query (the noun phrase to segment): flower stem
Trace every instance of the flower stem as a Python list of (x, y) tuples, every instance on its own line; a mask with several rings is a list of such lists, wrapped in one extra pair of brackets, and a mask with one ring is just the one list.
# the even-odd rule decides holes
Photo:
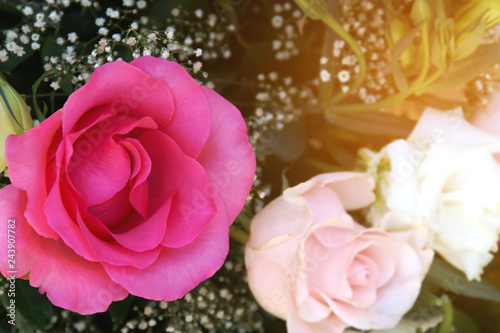
[(248, 239), (249, 235), (247, 232), (235, 226), (231, 226), (229, 229), (229, 234), (230, 238), (240, 243), (241, 244), (245, 245)]

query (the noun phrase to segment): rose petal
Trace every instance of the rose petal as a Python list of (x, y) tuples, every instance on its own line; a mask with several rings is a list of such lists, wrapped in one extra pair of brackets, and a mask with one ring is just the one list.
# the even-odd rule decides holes
[(19, 188), (27, 192), (28, 200), (26, 208), (25, 215), (29, 222), (36, 232), (42, 236), (51, 238), (58, 239), (59, 237), (48, 224), (45, 216), (42, 212), (44, 211), (44, 203), (47, 198), (47, 189), (45, 181), (46, 166), (48, 155), (52, 152), (52, 142), (58, 142), (61, 136), (59, 127), (61, 123), (62, 112), (58, 111), (39, 125), (21, 135), (12, 135), (7, 138), (6, 145), (6, 156), (9, 169), (9, 174), (12, 184)]
[[(129, 154), (123, 147), (109, 136), (98, 145), (94, 146), (85, 141), (79, 140), (75, 142), (74, 154), (79, 154), (78, 159), (71, 158), (68, 168), (68, 175), (72, 184), (75, 189), (89, 205), (95, 205), (110, 199), (118, 192), (125, 187), (129, 180), (131, 172), (131, 166)], [(85, 143), (85, 149), (83, 145), (79, 143)]]
[(248, 240), (248, 245), (255, 249), (260, 247), (275, 237), (279, 237), (285, 235), (294, 235), (299, 234), (304, 231), (313, 220), (312, 214), (310, 210), (307, 206), (305, 200), (302, 205), (292, 205), (281, 196), (274, 200), (258, 212), (254, 217), (250, 226), (250, 236)]
[(207, 141), (198, 159), (205, 169), (212, 186), (218, 191), (225, 203), (231, 224), (242, 209), (252, 185), (256, 167), (255, 154), (248, 140), (246, 125), (238, 109), (210, 88), (202, 86), (202, 90), (208, 101), (212, 110), (211, 130)]
[(159, 131), (149, 131), (140, 136), (139, 140), (148, 153), (152, 164), (151, 174), (148, 180), (150, 201), (156, 196), (162, 196), (167, 193), (175, 192), (172, 203), (172, 208), (168, 216), (167, 229), (162, 245), (169, 247), (181, 247), (187, 245), (199, 235), (215, 214), (217, 209), (213, 202), (210, 186), (205, 172), (198, 162), (184, 154), (177, 144), (167, 135)]
[[(163, 82), (169, 88), (172, 93), (173, 99), (171, 102), (171, 107), (175, 107), (175, 113), (172, 121), (167, 127), (161, 126), (160, 128), (166, 133), (178, 144), (185, 154), (193, 158), (198, 157), (209, 135), (211, 119), (211, 110), (204, 95), (199, 84), (177, 63), (158, 58), (148, 56), (144, 56), (133, 61), (129, 64), (139, 69), (148, 75)], [(154, 110), (162, 110), (162, 108), (151, 109)]]
[(330, 188), (317, 186), (312, 188), (303, 194), (303, 196), (306, 200), (308, 206), (312, 213), (313, 217), (313, 224), (335, 216), (346, 214), (343, 206), (339, 198), (334, 191), (333, 192)]
[(375, 196), (373, 192), (375, 185), (373, 178), (368, 174), (353, 172), (336, 172), (332, 173), (327, 173), (319, 175), (313, 178), (319, 185), (328, 187), (336, 193), (346, 210), (353, 210), (362, 208), (369, 205), (375, 201)]
[(133, 116), (139, 118), (151, 116), (161, 128), (167, 125), (172, 121), (174, 113), (174, 100), (170, 89), (162, 82), (130, 64), (120, 61), (116, 61), (99, 67), (91, 75), (89, 82), (70, 95), (63, 107), (64, 110), (71, 110), (71, 112), (64, 112), (62, 127), (64, 136), (74, 131), (74, 127), (84, 114), (96, 107), (103, 105), (109, 105), (116, 110), (119, 115), (126, 117)]
[(246, 253), (247, 276), (249, 287), (258, 303), (268, 312), (281, 319), (286, 319), (287, 314), (290, 310), (288, 305), (289, 301), (287, 296), (288, 292), (290, 278), (289, 273), (285, 268), (276, 262), (263, 257), (252, 259), (247, 255), (253, 250), (247, 248)]
[[(95, 255), (102, 264), (106, 263), (107, 264), (121, 266), (126, 265), (142, 269), (152, 264), (158, 257), (161, 251), (161, 247), (157, 247), (147, 251), (139, 252), (129, 249), (116, 242), (104, 241), (93, 233), (90, 228), (97, 229), (105, 229), (99, 220), (90, 215), (85, 216), (85, 220), (79, 213), (76, 218), (82, 234), (90, 246)], [(137, 243), (141, 242), (136, 238)]]
[(112, 279), (125, 288), (132, 294), (148, 299), (169, 301), (179, 299), (201, 282), (212, 276), (222, 265), (227, 255), (229, 247), (228, 231), (229, 225), (223, 202), (220, 198), (216, 198), (218, 212), (198, 237), (191, 243), (181, 248), (164, 248), (156, 261), (147, 268), (141, 269), (125, 266), (121, 267), (104, 263), (104, 267)]
[[(12, 185), (8, 185), (0, 190), (0, 231), (3, 235), (0, 239), (0, 249), (5, 256), (5, 259), (0, 261), (0, 271), (4, 277), (10, 277), (11, 274), (7, 271), (17, 271), (16, 277), (22, 277), (29, 273), (35, 260), (35, 257), (32, 249), (27, 242), (28, 237), (25, 238), (24, 234), (20, 236), (24, 225), (26, 224), (24, 214), (27, 201), (27, 196), (25, 192)], [(11, 268), (8, 261), (7, 254), (15, 254), (15, 267)], [(13, 239), (15, 248), (13, 252), (8, 252), (8, 239)], [(8, 225), (14, 226), (8, 229)], [(29, 229), (29, 227), (24, 227), (24, 229)]]
[[(100, 264), (89, 262), (77, 255), (61, 241), (56, 241), (37, 235), (33, 229), (29, 226), (22, 214), (22, 208), (26, 202), (26, 196), (22, 191), (12, 186), (8, 186), (0, 190), (0, 213), (2, 230), (7, 231), (7, 222), (9, 218), (15, 218), (16, 246), (16, 268), (18, 277), (25, 275), (29, 272), (30, 284), (35, 287), (40, 287), (40, 293), (47, 293), (47, 297), (54, 305), (65, 308), (83, 315), (106, 311), (111, 302), (123, 299), (129, 294), (125, 290), (110, 279)], [(0, 248), (7, 254), (7, 237), (2, 237)], [(5, 266), (3, 263), (0, 267), (4, 276), (8, 277)]]

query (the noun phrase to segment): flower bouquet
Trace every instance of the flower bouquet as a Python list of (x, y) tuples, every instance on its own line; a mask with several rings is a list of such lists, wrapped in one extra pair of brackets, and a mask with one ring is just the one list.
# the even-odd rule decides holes
[(496, 332), (500, 331), (500, 256), (498, 252), (500, 225), (500, 4), (495, 0), (399, 0), (245, 0), (181, 1), (0, 0), (0, 274), (0, 332), (276, 332), (305, 333), (375, 332), (395, 333)]

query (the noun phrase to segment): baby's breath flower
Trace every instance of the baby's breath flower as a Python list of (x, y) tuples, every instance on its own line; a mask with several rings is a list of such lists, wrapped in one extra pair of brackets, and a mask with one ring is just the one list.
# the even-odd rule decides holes
[(327, 82), (330, 81), (331, 75), (328, 71), (329, 70), (323, 69), (322, 69), (320, 73), (320, 77), (323, 82)]
[(103, 27), (102, 27), (98, 30), (98, 34), (105, 36), (108, 34), (109, 30), (107, 28)]
[(95, 22), (96, 26), (100, 27), (104, 26), (105, 22), (105, 18), (99, 17), (95, 19)]
[(275, 15), (272, 19), (271, 22), (274, 28), (280, 28), (283, 24), (283, 17), (279, 15)]
[(145, 9), (147, 5), (146, 1), (142, 0), (139, 0), (137, 3), (137, 8), (140, 9)]
[(348, 81), (349, 81), (350, 77), (350, 73), (349, 72), (345, 70), (341, 70), (338, 74), (337, 77), (340, 82), (344, 83)]
[(29, 16), (33, 15), (34, 12), (32, 8), (33, 7), (27, 6), (22, 9), (24, 10), (22, 10), (24, 15)]
[(114, 10), (111, 8), (107, 8), (106, 13), (107, 16), (114, 19), (118, 19), (120, 16), (120, 14), (118, 10)]
[(72, 33), (69, 33), (67, 37), (68, 39), (71, 43), (75, 43), (78, 38), (77, 34), (74, 32), (70, 32)]
[(31, 42), (31, 47), (33, 50), (37, 50), (40, 49), (41, 45), (39, 43), (35, 42), (33, 42), (32, 44)]
[(133, 7), (135, 3), (134, 4), (134, 0), (123, 0), (123, 6), (128, 7)]

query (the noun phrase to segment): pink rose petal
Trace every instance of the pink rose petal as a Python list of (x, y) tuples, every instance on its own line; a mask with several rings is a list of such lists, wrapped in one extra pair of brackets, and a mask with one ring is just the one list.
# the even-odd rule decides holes
[(225, 203), (228, 213), (231, 224), (242, 209), (252, 185), (256, 166), (255, 154), (248, 140), (246, 125), (237, 108), (214, 91), (206, 87), (202, 87), (212, 110), (212, 115), (210, 135), (198, 160), (204, 167), (211, 183), (221, 196)]
[(59, 237), (51, 228), (47, 223), (45, 216), (41, 213), (44, 209), (44, 204), (48, 195), (45, 181), (46, 164), (52, 142), (58, 142), (61, 136), (59, 126), (60, 128), (62, 112), (58, 111), (37, 126), (23, 134), (9, 136), (6, 141), (6, 156), (9, 169), (9, 174), (12, 184), (21, 189), (27, 192), (28, 200), (25, 215), (30, 224), (40, 236), (58, 239)]
[[(26, 196), (22, 191), (11, 185), (0, 190), (0, 211), (2, 230), (6, 231), (7, 222), (9, 218), (15, 218), (16, 246), (16, 268), (18, 277), (25, 275), (29, 272), (30, 284), (35, 287), (40, 287), (40, 292), (45, 294), (53, 304), (84, 315), (106, 311), (111, 302), (125, 298), (129, 293), (110, 279), (100, 264), (90, 262), (77, 255), (62, 242), (38, 236), (29, 225), (22, 213), (23, 207), (26, 203)], [(7, 237), (2, 237), (0, 248), (6, 251), (6, 243)], [(1, 267), (3, 276), (8, 276), (6, 267), (2, 263)]]
[(212, 276), (222, 265), (228, 252), (229, 246), (228, 232), (229, 224), (221, 198), (216, 198), (217, 214), (197, 238), (189, 244), (180, 248), (164, 248), (156, 261), (147, 268), (139, 269), (131, 267), (112, 265), (103, 262), (104, 267), (111, 278), (126, 289), (132, 294), (149, 299), (169, 301), (179, 299), (201, 282)]
[[(211, 115), (212, 112), (208, 103), (201, 91), (201, 87), (179, 64), (148, 56), (144, 56), (132, 61), (130, 65), (136, 67), (152, 77), (161, 81), (169, 88), (172, 93), (173, 99), (170, 106), (175, 106), (175, 111), (172, 122), (166, 126), (159, 126), (166, 133), (177, 143), (184, 153), (193, 158), (198, 157), (208, 137), (210, 131)], [(159, 111), (163, 108), (157, 108)], [(215, 112), (219, 110), (212, 110)]]

